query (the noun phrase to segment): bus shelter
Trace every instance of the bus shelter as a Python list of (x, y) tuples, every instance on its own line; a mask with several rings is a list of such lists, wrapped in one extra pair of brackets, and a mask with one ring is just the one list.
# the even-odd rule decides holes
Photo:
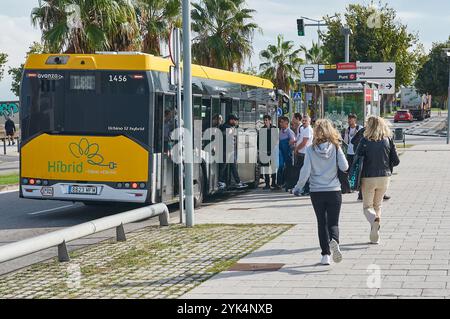
[(375, 82), (363, 81), (353, 81), (351, 82), (338, 82), (334, 83), (326, 82), (321, 83), (319, 82), (313, 85), (313, 90), (317, 92), (315, 103), (310, 107), (309, 114), (314, 114), (313, 118), (326, 118), (332, 121), (338, 130), (344, 129), (347, 125), (348, 115), (352, 113), (357, 115), (359, 125), (364, 125), (367, 118), (371, 115), (380, 116), (380, 103), (379, 84)]

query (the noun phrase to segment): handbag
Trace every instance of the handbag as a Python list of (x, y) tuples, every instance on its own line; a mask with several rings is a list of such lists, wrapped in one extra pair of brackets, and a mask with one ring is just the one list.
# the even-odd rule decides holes
[(347, 172), (342, 171), (339, 167), (338, 162), (338, 149), (336, 146), (336, 161), (337, 173), (339, 181), (341, 185), (341, 190), (342, 194), (346, 194), (351, 193), (351, 189), (349, 180), (349, 176)]
[(364, 156), (358, 156), (356, 155), (353, 162), (351, 169), (350, 167), (349, 176), (349, 182), (351, 190), (355, 191), (359, 191), (361, 187), (361, 181), (363, 166), (364, 160)]

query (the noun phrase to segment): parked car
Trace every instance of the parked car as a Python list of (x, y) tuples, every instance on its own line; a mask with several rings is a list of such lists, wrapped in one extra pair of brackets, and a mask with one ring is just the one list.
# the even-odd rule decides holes
[(395, 115), (394, 119), (394, 123), (396, 123), (402, 121), (412, 122), (414, 121), (414, 117), (413, 116), (409, 110), (398, 110)]

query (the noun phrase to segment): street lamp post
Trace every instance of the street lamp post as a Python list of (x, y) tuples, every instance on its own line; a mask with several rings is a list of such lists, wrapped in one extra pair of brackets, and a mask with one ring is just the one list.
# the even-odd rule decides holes
[(350, 35), (352, 35), (352, 32), (349, 26), (347, 25), (343, 27), (342, 32), (345, 38), (345, 62), (350, 62)]

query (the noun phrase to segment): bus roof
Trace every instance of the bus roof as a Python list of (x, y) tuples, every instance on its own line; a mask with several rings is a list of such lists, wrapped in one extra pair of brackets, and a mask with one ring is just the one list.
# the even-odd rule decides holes
[[(172, 62), (168, 59), (162, 58), (147, 54), (138, 54), (134, 53), (126, 54), (104, 53), (106, 54), (30, 54), (25, 64), (25, 69), (42, 70), (72, 69), (75, 70), (116, 70), (149, 71), (158, 71), (168, 73)], [(196, 77), (229, 82), (262, 88), (273, 89), (274, 87), (273, 83), (269, 80), (249, 75), (192, 64), (192, 75)], [(47, 63), (48, 60), (55, 57), (60, 57), (65, 63), (58, 64), (54, 63)]]

